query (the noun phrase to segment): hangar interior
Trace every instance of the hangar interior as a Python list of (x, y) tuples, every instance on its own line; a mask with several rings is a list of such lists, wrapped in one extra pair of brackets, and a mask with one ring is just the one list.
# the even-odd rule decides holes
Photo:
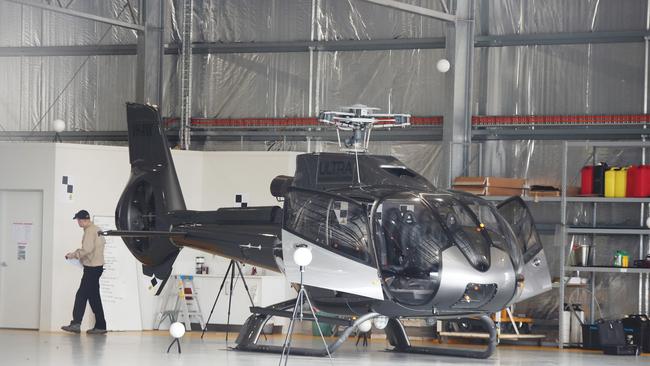
[[(107, 260), (102, 291), (110, 333), (99, 340), (88, 334), (78, 339), (59, 330), (69, 319), (81, 270), (61, 258), (79, 245), (79, 231), (70, 219), (82, 208), (113, 230), (117, 203), (130, 175), (126, 102), (146, 103), (157, 106), (188, 209), (209, 211), (224, 207), (283, 206), (268, 190), (277, 175), (294, 176), (299, 154), (340, 152), (336, 128), (319, 122), (319, 113), (361, 104), (388, 113), (410, 113), (410, 126), (373, 130), (368, 153), (392, 156), (439, 188), (450, 189), (457, 177), (501, 177), (526, 179), (520, 191), (533, 216), (550, 271), (553, 289), (513, 305), (511, 314), (499, 313), (499, 347), (484, 363), (599, 364), (601, 351), (584, 351), (593, 336), (580, 326), (650, 312), (650, 221), (650, 196), (578, 194), (584, 184), (584, 167), (607, 163), (610, 167), (647, 166), (648, 84), (650, 1), (582, 0), (399, 0), (0, 0), (0, 200), (0, 358), (12, 364), (97, 363), (175, 364), (218, 361), (227, 364), (272, 364), (280, 355), (227, 350), (249, 315), (249, 296), (235, 275), (228, 280), (229, 259), (188, 247), (181, 251), (161, 297), (118, 237), (107, 237)], [(481, 346), (483, 329), (467, 319), (437, 319), (435, 311), (430, 316), (401, 319), (415, 343)], [(159, 321), (176, 291), (188, 288), (182, 277), (190, 274), (202, 320), (187, 321), (182, 354), (167, 353), (169, 320)], [(297, 296), (284, 274), (246, 264), (242, 266), (254, 306), (268, 306)], [(392, 364), (396, 362), (462, 364), (468, 360), (448, 356), (369, 352), (355, 344), (357, 331), (332, 358), (332, 363)], [(290, 321), (275, 317), (268, 332), (271, 343), (282, 345)], [(319, 346), (320, 339), (309, 321), (299, 327), (296, 342)], [(647, 363), (650, 350), (650, 319), (643, 322), (648, 348), (638, 345), (641, 355), (624, 359), (632, 363)], [(369, 348), (380, 351), (392, 345), (375, 323)], [(331, 362), (326, 358), (295, 356), (289, 362)], [(484, 198), (496, 205), (509, 195), (488, 193)], [(93, 314), (89, 306), (81, 329), (93, 328)], [(532, 186), (552, 187), (552, 194), (532, 194)], [(624, 252), (630, 265), (611, 264)], [(586, 263), (576, 258), (581, 248), (588, 248)], [(209, 311), (225, 282), (223, 297)], [(232, 293), (232, 312), (225, 300)], [(205, 325), (207, 338), (197, 336)], [(638, 342), (637, 333), (625, 341)]]

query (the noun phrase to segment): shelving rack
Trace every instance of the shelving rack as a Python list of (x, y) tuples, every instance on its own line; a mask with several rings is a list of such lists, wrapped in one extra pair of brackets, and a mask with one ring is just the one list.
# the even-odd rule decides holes
[[(650, 147), (650, 142), (642, 141), (636, 142), (632, 141), (616, 142), (583, 142), (565, 141), (563, 145), (562, 172), (562, 183), (561, 196), (557, 197), (561, 204), (561, 237), (564, 242), (561, 245), (563, 253), (560, 257), (560, 266), (561, 270), (559, 292), (559, 330), (563, 328), (563, 312), (565, 300), (565, 285), (564, 278), (566, 273), (590, 273), (591, 303), (589, 321), (593, 323), (594, 319), (593, 311), (595, 304), (595, 283), (596, 273), (622, 273), (637, 274), (639, 278), (639, 297), (638, 301), (639, 313), (648, 313), (649, 303), (649, 296), (650, 269), (644, 268), (631, 268), (588, 266), (567, 266), (566, 261), (571, 250), (570, 235), (637, 235), (639, 239), (639, 259), (643, 259), (648, 249), (644, 243), (646, 237), (650, 236), (650, 229), (644, 227), (645, 223), (644, 203), (650, 203), (650, 198), (618, 198), (596, 197), (567, 197), (568, 156), (569, 148), (592, 148), (595, 162), (596, 150), (600, 148), (642, 148), (642, 164), (645, 164), (646, 149)], [(597, 207), (599, 203), (634, 204), (640, 204), (640, 218), (639, 227), (625, 227), (617, 228), (596, 226), (597, 222)], [(592, 226), (588, 227), (569, 226), (567, 218), (568, 203), (593, 203)], [(559, 348), (563, 348), (566, 340), (559, 338)]]

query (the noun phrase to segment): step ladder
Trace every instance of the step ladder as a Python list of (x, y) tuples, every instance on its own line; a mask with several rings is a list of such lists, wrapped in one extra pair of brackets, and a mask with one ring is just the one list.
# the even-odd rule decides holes
[(186, 330), (191, 331), (191, 324), (193, 319), (197, 320), (202, 330), (205, 326), (205, 324), (193, 281), (194, 276), (188, 275), (173, 275), (172, 278), (176, 284), (175, 288), (171, 286), (161, 305), (156, 328), (159, 329), (163, 321), (168, 318), (171, 323), (181, 321), (185, 324)]

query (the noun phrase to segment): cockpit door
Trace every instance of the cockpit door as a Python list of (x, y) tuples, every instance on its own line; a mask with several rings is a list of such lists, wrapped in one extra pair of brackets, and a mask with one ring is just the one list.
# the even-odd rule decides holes
[(516, 237), (524, 259), (523, 273), (525, 281), (523, 290), (520, 296), (516, 301), (521, 301), (532, 297), (547, 291), (551, 289), (551, 279), (548, 265), (539, 235), (535, 227), (534, 221), (530, 212), (525, 202), (519, 197), (513, 197), (497, 205), (499, 212), (502, 216), (510, 225)]

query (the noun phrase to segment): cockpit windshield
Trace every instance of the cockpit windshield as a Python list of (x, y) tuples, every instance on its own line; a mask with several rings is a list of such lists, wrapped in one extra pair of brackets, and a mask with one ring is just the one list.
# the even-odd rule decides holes
[(517, 239), (512, 229), (508, 223), (493, 205), (488, 202), (477, 197), (469, 196), (458, 199), (464, 202), (473, 211), (480, 222), (483, 226), (494, 246), (508, 253), (512, 261), (516, 274), (520, 271), (522, 264), (521, 260), (522, 256), (521, 250), (517, 244)]
[[(508, 224), (498, 212), (495, 207), (485, 200), (470, 195), (462, 196), (443, 194), (427, 194), (423, 196), (432, 207), (443, 219), (455, 242), (475, 267), (480, 270), (485, 270), (489, 264), (489, 243), (509, 254), (516, 272), (521, 269), (521, 252), (517, 245), (517, 240)], [(454, 213), (459, 220), (454, 220)], [(483, 257), (487, 258), (487, 264)]]
[(441, 259), (442, 251), (452, 245), (456, 245), (476, 270), (485, 271), (490, 268), (490, 249), (492, 245), (505, 251), (511, 258), (516, 272), (520, 272), (520, 252), (511, 229), (494, 207), (487, 202), (470, 196), (460, 197), (444, 194), (408, 194), (404, 193), (389, 197), (379, 203), (374, 214), (375, 240), (380, 270), (383, 278), (390, 291), (400, 302), (412, 305), (422, 305), (431, 299), (439, 287)]
[(440, 218), (443, 224), (448, 231), (453, 241), (476, 269), (482, 271), (486, 271), (490, 265), (490, 239), (483, 229), (473, 210), (464, 202), (458, 200), (448, 195), (432, 195), (428, 194), (422, 196)]

